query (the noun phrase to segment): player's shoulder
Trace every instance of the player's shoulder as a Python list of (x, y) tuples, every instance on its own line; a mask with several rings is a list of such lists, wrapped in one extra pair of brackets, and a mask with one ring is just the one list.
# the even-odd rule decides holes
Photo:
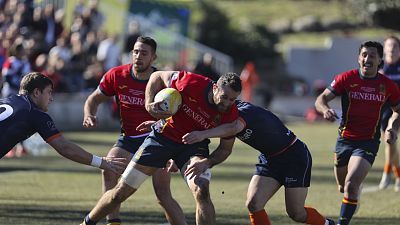
[(359, 77), (359, 70), (357, 69), (354, 69), (350, 70), (343, 72), (338, 75), (338, 77), (345, 78), (345, 79), (348, 78), (354, 78)]
[(131, 71), (132, 67), (132, 64), (125, 64), (123, 65), (117, 66), (112, 68), (108, 71), (107, 72), (106, 74), (109, 74), (113, 76), (120, 75), (129, 75)]

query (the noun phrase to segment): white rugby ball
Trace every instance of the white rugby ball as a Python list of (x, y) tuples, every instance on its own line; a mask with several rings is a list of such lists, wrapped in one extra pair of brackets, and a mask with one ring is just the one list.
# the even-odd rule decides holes
[(155, 102), (163, 101), (162, 102), (161, 106), (160, 104), (161, 109), (165, 111), (170, 113), (171, 115), (175, 114), (178, 110), (182, 103), (182, 98), (180, 94), (176, 89), (172, 88), (164, 88), (157, 93), (154, 99)]

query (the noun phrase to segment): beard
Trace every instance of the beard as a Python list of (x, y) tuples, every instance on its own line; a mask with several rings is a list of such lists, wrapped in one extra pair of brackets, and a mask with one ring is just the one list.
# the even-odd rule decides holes
[(133, 66), (135, 71), (138, 72), (144, 72), (152, 65), (147, 64), (149, 65), (143, 65), (145, 64), (139, 65), (134, 64)]

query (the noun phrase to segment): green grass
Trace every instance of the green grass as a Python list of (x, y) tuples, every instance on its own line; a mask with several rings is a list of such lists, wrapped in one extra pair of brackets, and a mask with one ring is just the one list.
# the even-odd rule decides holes
[[(76, 164), (61, 157), (51, 150), (47, 156), (36, 157), (30, 156), (17, 159), (2, 159), (0, 163), (0, 218), (1, 224), (36, 225), (63, 225), (78, 224), (84, 216), (95, 204), (101, 193), (101, 182), (100, 171), (91, 167)], [(229, 159), (221, 165), (214, 167), (211, 188), (211, 195), (216, 208), (218, 225), (228, 225), (249, 224), (245, 205), (246, 192), (256, 161), (257, 153), (237, 140), (233, 154)], [(332, 170), (333, 164), (331, 151), (334, 147), (336, 136), (336, 125), (327, 123), (313, 124), (297, 123), (289, 126), (309, 147), (313, 156), (313, 164), (312, 181), (307, 201), (307, 205), (312, 205), (322, 213), (330, 217), (337, 218), (339, 211), (342, 195), (337, 192)], [(352, 224), (356, 225), (397, 224), (400, 207), (398, 203), (398, 194), (390, 189), (386, 191), (371, 192), (363, 194), (359, 213), (354, 218)], [(161, 209), (156, 202), (150, 181), (146, 181), (135, 195), (126, 201), (122, 208), (122, 217), (126, 224), (145, 225), (153, 225), (166, 223)], [(118, 133), (94, 132), (74, 132), (64, 134), (69, 138), (82, 146), (89, 151), (104, 156), (117, 137)], [(183, 208), (189, 224), (194, 224), (194, 202), (188, 189), (180, 176), (175, 174), (172, 181), (173, 194)], [(270, 201), (266, 207), (273, 224), (296, 224), (289, 219), (285, 212), (283, 192), (279, 191)], [(384, 155), (381, 149), (374, 166), (366, 179), (364, 187), (377, 185), (380, 178)], [(213, 141), (212, 148), (216, 146)]]

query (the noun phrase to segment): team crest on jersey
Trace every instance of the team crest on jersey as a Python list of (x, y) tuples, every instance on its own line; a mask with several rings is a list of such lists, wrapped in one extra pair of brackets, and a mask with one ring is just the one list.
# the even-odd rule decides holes
[(384, 95), (385, 95), (386, 91), (386, 89), (384, 84), (380, 84), (379, 89), (379, 94)]
[(143, 95), (144, 93), (144, 92), (139, 90), (129, 89), (129, 92), (133, 95)]

